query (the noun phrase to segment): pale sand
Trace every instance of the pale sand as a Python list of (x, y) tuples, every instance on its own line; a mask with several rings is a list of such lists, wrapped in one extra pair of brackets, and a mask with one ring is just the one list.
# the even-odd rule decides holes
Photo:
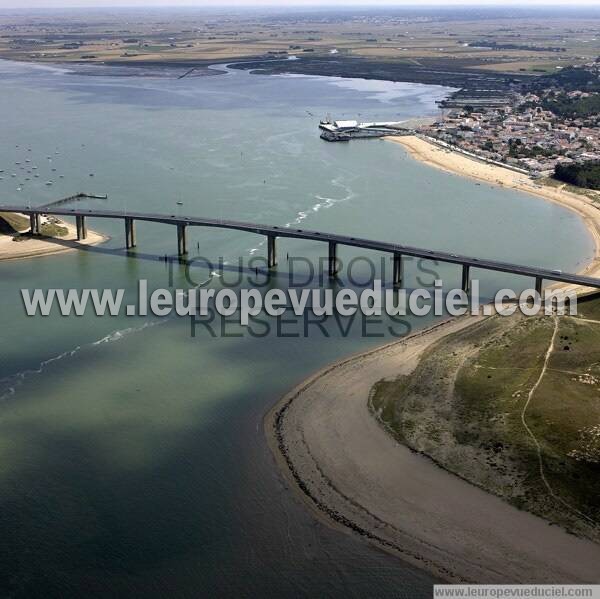
[[(579, 273), (600, 278), (600, 207), (592, 202), (589, 198), (561, 189), (543, 185), (527, 176), (505, 168), (484, 163), (455, 152), (447, 150), (416, 136), (402, 136), (400, 137), (389, 137), (384, 139), (400, 144), (406, 148), (412, 157), (429, 165), (451, 173), (461, 175), (488, 183), (532, 194), (561, 205), (578, 214), (583, 220), (595, 244), (594, 259)], [(578, 293), (593, 291), (593, 289), (570, 285), (559, 285), (566, 290), (572, 290)]]
[[(346, 531), (353, 532), (448, 580), (487, 583), (552, 583), (600, 582), (600, 545), (577, 538), (533, 515), (522, 511), (451, 474), (397, 442), (379, 424), (368, 410), (369, 393), (376, 382), (412, 372), (425, 349), (443, 336), (480, 321), (483, 317), (466, 317), (449, 321), (400, 341), (339, 362), (322, 370), (285, 396), (266, 417), (265, 426), (269, 443), (284, 475), (317, 514)], [(595, 258), (582, 272), (594, 276), (600, 275), (600, 211), (586, 198), (561, 190), (543, 187), (522, 174), (475, 161), (455, 153), (449, 153), (416, 137), (388, 138), (405, 146), (414, 157), (444, 170), (537, 195), (565, 206), (582, 217), (595, 242)], [(578, 292), (587, 291), (580, 287), (563, 286)]]
[(600, 546), (577, 538), (533, 515), (519, 510), (440, 468), (427, 458), (399, 444), (378, 423), (368, 410), (368, 399), (371, 388), (377, 381), (413, 371), (423, 351), (441, 337), (480, 321), (484, 317), (466, 317), (452, 320), (406, 339), (342, 361), (326, 368), (289, 393), (267, 416), (265, 426), (270, 446), (291, 486), (302, 491), (302, 495), (318, 515), (347, 531), (356, 533), (447, 580), (486, 583), (600, 583)]
[(30, 258), (53, 254), (77, 249), (83, 246), (90, 246), (97, 245), (107, 240), (108, 237), (88, 229), (86, 240), (77, 241), (76, 227), (72, 224), (60, 221), (59, 225), (68, 228), (68, 234), (62, 237), (52, 238), (35, 237), (17, 242), (13, 241), (13, 236), (9, 235), (0, 235), (0, 261)]

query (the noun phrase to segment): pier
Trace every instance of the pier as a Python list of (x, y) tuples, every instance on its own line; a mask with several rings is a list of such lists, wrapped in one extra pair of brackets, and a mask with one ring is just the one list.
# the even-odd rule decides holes
[(320, 136), (323, 140), (331, 142), (348, 141), (351, 139), (359, 139), (374, 138), (388, 136), (395, 136), (410, 135), (414, 134), (414, 130), (408, 127), (404, 126), (402, 122), (371, 122), (361, 123), (355, 120), (340, 120), (332, 121), (327, 119), (320, 122), (319, 127), (322, 132)]
[(105, 194), (100, 195), (96, 194), (82, 193), (77, 193), (77, 194), (59, 199), (37, 207), (37, 209), (47, 209), (56, 206), (64, 205), (70, 203), (74, 201), (79, 201), (83, 199), (101, 199), (105, 200), (109, 197)]
[(461, 267), (461, 286), (464, 291), (469, 291), (472, 268), (508, 273), (533, 278), (536, 290), (541, 291), (544, 281), (567, 283), (600, 289), (600, 278), (591, 277), (554, 270), (475, 257), (388, 242), (303, 229), (222, 219), (169, 215), (154, 213), (74, 208), (59, 206), (26, 207), (15, 205), (0, 205), (0, 212), (15, 212), (29, 215), (32, 235), (40, 235), (40, 216), (49, 214), (64, 217), (75, 217), (78, 240), (87, 238), (87, 218), (122, 220), (124, 224), (126, 249), (136, 248), (136, 232), (135, 227), (137, 222), (151, 222), (174, 226), (176, 231), (178, 257), (183, 258), (187, 253), (187, 227), (206, 227), (235, 230), (265, 237), (267, 241), (267, 265), (271, 270), (277, 266), (277, 239), (282, 238), (303, 239), (327, 244), (328, 272), (331, 277), (337, 276), (339, 266), (338, 255), (339, 245), (377, 251), (389, 254), (393, 260), (393, 285), (397, 286), (402, 283), (402, 257), (407, 256), (453, 264)]

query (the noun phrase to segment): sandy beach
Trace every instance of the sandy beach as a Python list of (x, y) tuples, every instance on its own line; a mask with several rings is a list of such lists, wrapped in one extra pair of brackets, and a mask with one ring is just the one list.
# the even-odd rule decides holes
[[(428, 458), (400, 445), (380, 424), (368, 410), (369, 393), (376, 382), (412, 372), (424, 351), (444, 336), (483, 321), (484, 316), (470, 316), (446, 321), (399, 341), (328, 366), (287, 394), (264, 419), (268, 442), (289, 486), (301, 495), (315, 515), (350, 534), (358, 534), (379, 547), (392, 552), (446, 580), (491, 583), (599, 583), (600, 546), (578, 538), (536, 516), (520, 510), (440, 468)], [(406, 147), (412, 156), (436, 168), (535, 195), (560, 204), (581, 215), (595, 242), (595, 259), (581, 272), (600, 277), (600, 211), (588, 198), (558, 188), (544, 187), (522, 174), (448, 152), (417, 137), (388, 138)], [(579, 293), (589, 290), (579, 287), (563, 286)]]
[(30, 258), (53, 254), (62, 252), (75, 250), (82, 246), (90, 246), (97, 245), (107, 240), (108, 238), (94, 231), (88, 230), (86, 240), (77, 241), (76, 227), (69, 223), (60, 221), (60, 226), (67, 228), (69, 233), (64, 236), (55, 238), (33, 237), (19, 242), (13, 241), (13, 236), (9, 235), (0, 235), (0, 261)]
[[(479, 181), (528, 193), (561, 205), (576, 213), (581, 217), (593, 240), (595, 246), (594, 259), (579, 273), (600, 278), (600, 205), (596, 205), (588, 197), (567, 191), (563, 186), (554, 188), (540, 183), (523, 174), (511, 170), (472, 159), (462, 154), (445, 149), (416, 136), (403, 136), (399, 137), (388, 137), (384, 139), (402, 145), (412, 157), (430, 166), (455, 174), (471, 178)], [(594, 289), (571, 285), (560, 285), (563, 289), (580, 293), (592, 291)]]
[(487, 583), (591, 583), (599, 580), (600, 546), (574, 536), (536, 516), (520, 510), (447, 472), (425, 457), (396, 442), (379, 424), (367, 408), (370, 389), (377, 381), (409, 373), (415, 368), (422, 353), (441, 337), (481, 321), (483, 317), (469, 317), (448, 321), (405, 339), (327, 367), (290, 392), (266, 417), (265, 427), (270, 446), (290, 486), (301, 491), (306, 502), (318, 516), (352, 534), (359, 534), (371, 542), (447, 580)]

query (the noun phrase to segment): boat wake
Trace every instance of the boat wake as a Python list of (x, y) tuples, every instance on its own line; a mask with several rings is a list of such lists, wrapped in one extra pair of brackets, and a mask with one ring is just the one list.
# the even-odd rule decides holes
[(138, 327), (129, 327), (124, 329), (116, 330), (97, 340), (87, 344), (77, 346), (60, 354), (42, 361), (36, 368), (27, 369), (0, 379), (0, 401), (5, 400), (15, 395), (19, 387), (32, 377), (42, 374), (49, 366), (66, 358), (70, 358), (86, 350), (100, 345), (119, 341), (130, 335), (141, 331), (164, 323), (167, 319), (148, 321)]
[(339, 177), (331, 180), (333, 186), (340, 188), (345, 191), (345, 195), (339, 198), (335, 198), (316, 194), (313, 197), (319, 201), (312, 205), (309, 209), (298, 212), (296, 218), (292, 221), (283, 225), (287, 228), (300, 224), (303, 221), (308, 217), (310, 213), (316, 213), (323, 209), (329, 209), (337, 204), (349, 201), (355, 197), (355, 193), (349, 185), (343, 183)]
[[(328, 209), (340, 203), (348, 201), (355, 197), (355, 193), (349, 185), (343, 183), (340, 177), (331, 180), (332, 185), (340, 188), (345, 191), (345, 195), (339, 198), (335, 198), (324, 196), (317, 194), (313, 196), (318, 202), (314, 204), (309, 208), (297, 212), (296, 217), (291, 221), (284, 224), (284, 228), (291, 228), (300, 224), (309, 217), (310, 214), (318, 212), (323, 209)], [(263, 245), (267, 242), (264, 239), (254, 247), (247, 250), (251, 256), (255, 255)]]
[[(49, 366), (66, 358), (70, 358), (84, 351), (106, 344), (120, 341), (133, 334), (135, 334), (156, 326), (164, 324), (177, 317), (177, 314), (172, 314), (167, 317), (154, 320), (149, 320), (138, 326), (115, 330), (101, 338), (92, 342), (83, 345), (79, 345), (56, 356), (47, 359), (43, 361), (35, 368), (27, 369), (0, 379), (0, 401), (3, 401), (15, 395), (19, 387), (32, 377), (42, 374)], [(216, 272), (211, 272), (209, 277), (204, 281), (197, 284), (193, 289), (197, 289), (205, 285), (214, 277), (222, 276)]]
[[(102, 345), (119, 341), (131, 335), (152, 327), (168, 322), (173, 316), (156, 320), (150, 320), (137, 327), (132, 327), (116, 330), (101, 338), (90, 343), (75, 347), (60, 354), (42, 361), (36, 368), (27, 369), (0, 379), (0, 401), (6, 400), (15, 395), (19, 387), (32, 377), (42, 374), (49, 366), (64, 359), (73, 357), (83, 351)], [(331, 184), (345, 191), (345, 196), (336, 198), (315, 194), (314, 198), (318, 201), (309, 208), (298, 212), (295, 218), (283, 226), (287, 228), (299, 225), (303, 221), (312, 213), (331, 208), (337, 204), (351, 200), (355, 195), (351, 187), (342, 182), (340, 177), (332, 179)], [(263, 240), (254, 247), (247, 250), (249, 255), (253, 256), (267, 241)], [(222, 276), (214, 270), (207, 280), (200, 283), (196, 287), (202, 287), (213, 278)]]
[(114, 331), (102, 338), (90, 344), (93, 347), (121, 340), (130, 335), (166, 322), (166, 318), (161, 320), (149, 321), (138, 327), (130, 327), (123, 329)]

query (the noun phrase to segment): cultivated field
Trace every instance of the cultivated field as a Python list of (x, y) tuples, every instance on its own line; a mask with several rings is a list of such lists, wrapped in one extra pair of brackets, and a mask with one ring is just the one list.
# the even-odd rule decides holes
[(167, 62), (218, 61), (245, 57), (303, 55), (358, 57), (418, 65), (420, 61), (437, 60), (450, 61), (458, 66), (483, 68), (487, 70), (531, 74), (549, 72), (566, 65), (589, 61), (600, 55), (600, 38), (597, 34), (600, 17), (599, 11), (584, 14), (552, 12), (532, 13), (457, 10), (436, 12), (412, 10), (373, 10), (293, 12), (271, 11), (243, 11), (223, 13), (218, 11), (173, 9), (168, 11), (158, 10), (66, 11), (37, 13), (33, 10), (0, 14), (0, 57), (18, 60), (42, 61), (127, 62), (162, 61)]

